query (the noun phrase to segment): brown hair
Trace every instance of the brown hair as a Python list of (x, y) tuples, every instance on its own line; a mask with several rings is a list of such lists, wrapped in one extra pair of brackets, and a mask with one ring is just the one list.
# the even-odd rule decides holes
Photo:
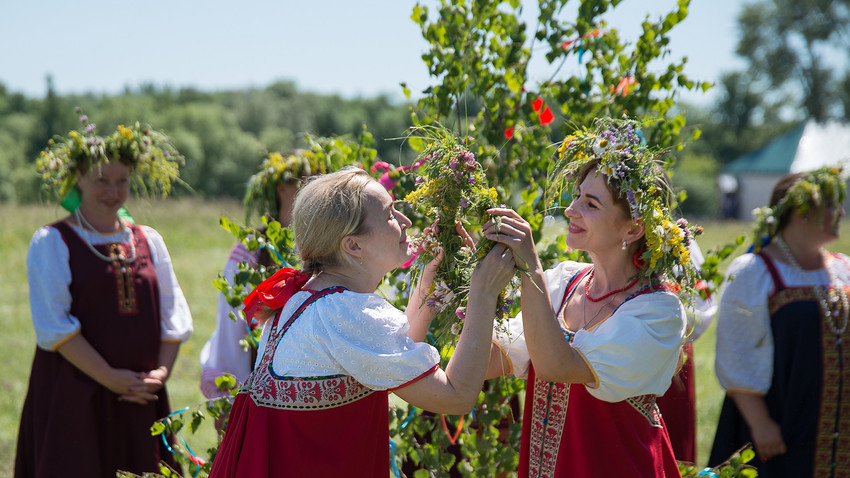
[[(772, 209), (786, 196), (788, 192), (795, 184), (801, 180), (805, 173), (799, 172), (797, 173), (787, 174), (780, 178), (773, 188), (771, 193), (769, 205)], [(781, 216), (775, 218), (777, 222), (776, 229), (777, 233), (783, 230), (787, 225), (790, 219), (791, 215), (795, 212), (795, 208), (787, 208)]]
[[(617, 176), (606, 176), (605, 185), (611, 194), (615, 202), (620, 208), (626, 218), (631, 218), (631, 206), (628, 200), (626, 193), (621, 187)], [(671, 193), (672, 189), (668, 175), (661, 168), (657, 163), (654, 167), (659, 169), (658, 179), (656, 185), (656, 190), (653, 194), (657, 196), (661, 199), (665, 206), (669, 206), (671, 199)], [(598, 170), (602, 160), (598, 158), (593, 158), (585, 163), (572, 177), (576, 185), (580, 185), (587, 177), (591, 172), (595, 170), (597, 174), (605, 174)], [(635, 252), (639, 252), (643, 250), (645, 246), (645, 235), (633, 243)]]

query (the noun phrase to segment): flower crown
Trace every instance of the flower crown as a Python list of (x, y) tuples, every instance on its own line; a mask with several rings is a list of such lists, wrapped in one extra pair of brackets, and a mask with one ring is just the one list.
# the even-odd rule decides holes
[(276, 217), (277, 209), (277, 196), (276, 189), (279, 184), (296, 181), (317, 174), (327, 173), (329, 168), (326, 164), (322, 163), (314, 152), (300, 149), (284, 155), (278, 152), (269, 153), (267, 157), (259, 167), (259, 171), (249, 179), (244, 200), (244, 205), (249, 219), (254, 212), (260, 214), (273, 213)]
[(76, 173), (88, 171), (102, 163), (116, 160), (130, 166), (134, 173), (137, 185), (147, 192), (160, 193), (164, 198), (170, 191), (173, 183), (179, 181), (179, 167), (185, 159), (169, 142), (169, 138), (163, 134), (137, 122), (129, 127), (120, 124), (115, 132), (105, 137), (95, 135), (96, 125), (88, 122), (87, 115), (81, 115), (80, 120), (85, 126), (82, 131), (70, 131), (66, 137), (56, 137), (48, 141), (48, 147), (40, 153), (36, 163), (39, 172), (42, 176), (44, 191), (62, 201), (76, 186)]
[(635, 263), (641, 267), (641, 275), (675, 285), (681, 290), (691, 291), (698, 278), (698, 272), (690, 259), (689, 245), (692, 238), (702, 232), (701, 227), (689, 225), (685, 219), (674, 220), (669, 210), (676, 205), (670, 203), (671, 192), (667, 183), (661, 157), (665, 154), (664, 150), (646, 146), (639, 128), (644, 125), (632, 119), (597, 118), (590, 129), (581, 128), (565, 138), (557, 150), (558, 155), (549, 174), (548, 196), (558, 198), (565, 192), (574, 197), (578, 188), (577, 175), (589, 162), (597, 160), (599, 164), (595, 174), (604, 174), (608, 182), (628, 201), (631, 218), (642, 221), (645, 227), (645, 249), (640, 251)]
[[(849, 177), (843, 165), (823, 167), (806, 173), (788, 189), (784, 196), (772, 207), (754, 208), (755, 223), (753, 235), (755, 252), (759, 250), (764, 237), (772, 238), (779, 232), (778, 228), (781, 222), (792, 213), (804, 215), (813, 209), (822, 213), (821, 209), (828, 205), (839, 205), (843, 203), (846, 196), (846, 183)], [(838, 220), (840, 216), (836, 215), (834, 221)]]

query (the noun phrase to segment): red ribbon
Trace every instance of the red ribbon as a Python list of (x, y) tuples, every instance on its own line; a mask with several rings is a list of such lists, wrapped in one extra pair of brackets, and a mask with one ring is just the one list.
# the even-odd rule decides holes
[(461, 416), (454, 435), (450, 434), (446, 420), (444, 415), (441, 414), (441, 419), (444, 430), (451, 444), (454, 445), (458, 438), (462, 428), (464, 420), (464, 416)]
[(279, 270), (273, 275), (258, 285), (243, 301), (246, 320), (250, 321), (259, 309), (264, 305), (273, 310), (282, 308), (291, 297), (302, 288), (311, 277), (309, 274), (290, 268), (284, 268)]

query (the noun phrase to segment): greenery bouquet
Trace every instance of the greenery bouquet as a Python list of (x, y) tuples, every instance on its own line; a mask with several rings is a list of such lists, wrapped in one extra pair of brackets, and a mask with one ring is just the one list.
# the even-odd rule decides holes
[[(456, 232), (456, 223), (478, 226), (491, 218), (486, 210), (499, 206), (498, 193), (494, 188), (488, 187), (483, 168), (469, 148), (470, 138), (459, 138), (443, 128), (430, 127), (419, 129), (425, 132), (426, 145), (417, 159), (425, 164), (423, 174), (416, 178), (416, 188), (404, 199), (426, 217), (431, 224), (410, 240), (414, 251), (411, 279), (415, 283), (425, 266), (443, 252), (444, 256), (438, 268), (436, 277), (424, 302), (436, 310), (429, 330), (444, 357), (450, 355), (461, 329), (465, 317), (470, 277), (478, 262), (493, 248), (494, 242), (483, 238), (473, 247)], [(496, 317), (498, 322), (506, 318), (512, 303), (507, 290), (516, 286), (508, 286), (499, 298)]]

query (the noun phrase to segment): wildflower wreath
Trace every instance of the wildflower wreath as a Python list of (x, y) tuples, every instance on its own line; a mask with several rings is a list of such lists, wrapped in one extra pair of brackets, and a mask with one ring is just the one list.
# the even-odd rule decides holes
[[(424, 173), (416, 178), (416, 188), (405, 197), (404, 201), (417, 208), (432, 224), (411, 240), (414, 256), (411, 279), (415, 283), (426, 264), (433, 260), (441, 250), (445, 253), (424, 303), (436, 309), (430, 330), (435, 342), (447, 353), (456, 342), (465, 315), (471, 275), (478, 262), (490, 251), (495, 243), (487, 239), (481, 239), (473, 248), (465, 244), (455, 230), (455, 223), (477, 220), (479, 225), (490, 218), (486, 211), (498, 205), (498, 193), (494, 188), (488, 187), (482, 166), (469, 149), (468, 139), (459, 139), (450, 132), (439, 128), (425, 129), (427, 145), (417, 159), (424, 164)], [(511, 303), (506, 289), (499, 298), (496, 318), (499, 323), (507, 316)]]
[(699, 272), (690, 259), (689, 245), (692, 238), (702, 232), (702, 227), (690, 225), (685, 219), (674, 220), (669, 210), (676, 205), (670, 203), (671, 192), (667, 182), (660, 176), (666, 174), (663, 161), (664, 149), (646, 147), (640, 128), (644, 125), (633, 119), (596, 118), (590, 128), (581, 128), (565, 138), (558, 146), (557, 157), (549, 174), (548, 196), (558, 198), (565, 192), (572, 196), (577, 192), (576, 174), (590, 161), (597, 159), (600, 164), (595, 174), (604, 174), (607, 180), (628, 201), (632, 218), (644, 222), (646, 246), (639, 252), (635, 262), (641, 266), (641, 275), (655, 281), (665, 282), (689, 294), (694, 292), (694, 286), (699, 277)]
[[(788, 190), (784, 197), (774, 207), (764, 207), (754, 209), (755, 222), (753, 236), (754, 250), (758, 251), (765, 239), (774, 237), (779, 231), (780, 222), (792, 213), (804, 215), (813, 209), (817, 214), (822, 214), (822, 207), (829, 205), (841, 205), (844, 201), (846, 194), (846, 183), (849, 177), (843, 165), (823, 167), (806, 173), (795, 183)], [(837, 222), (841, 217), (836, 214), (833, 220)], [(823, 216), (817, 219), (823, 221)]]
[(171, 144), (167, 136), (137, 122), (131, 126), (118, 125), (117, 130), (105, 138), (95, 134), (96, 124), (89, 123), (87, 115), (80, 115), (80, 121), (85, 127), (80, 131), (70, 131), (66, 137), (56, 137), (48, 141), (48, 147), (40, 153), (37, 163), (37, 169), (42, 176), (44, 192), (62, 201), (75, 189), (77, 172), (86, 172), (102, 163), (117, 160), (129, 165), (133, 171), (134, 186), (147, 193), (159, 193), (164, 197), (168, 195), (174, 182), (179, 182), (179, 168), (185, 159)]
[(247, 185), (245, 197), (243, 201), (248, 218), (254, 213), (260, 214), (271, 213), (277, 214), (277, 197), (276, 188), (281, 184), (297, 181), (313, 175), (326, 173), (330, 171), (330, 165), (320, 159), (314, 151), (299, 149), (286, 154), (275, 152), (269, 153), (267, 157), (259, 167), (258, 172), (251, 177)]

